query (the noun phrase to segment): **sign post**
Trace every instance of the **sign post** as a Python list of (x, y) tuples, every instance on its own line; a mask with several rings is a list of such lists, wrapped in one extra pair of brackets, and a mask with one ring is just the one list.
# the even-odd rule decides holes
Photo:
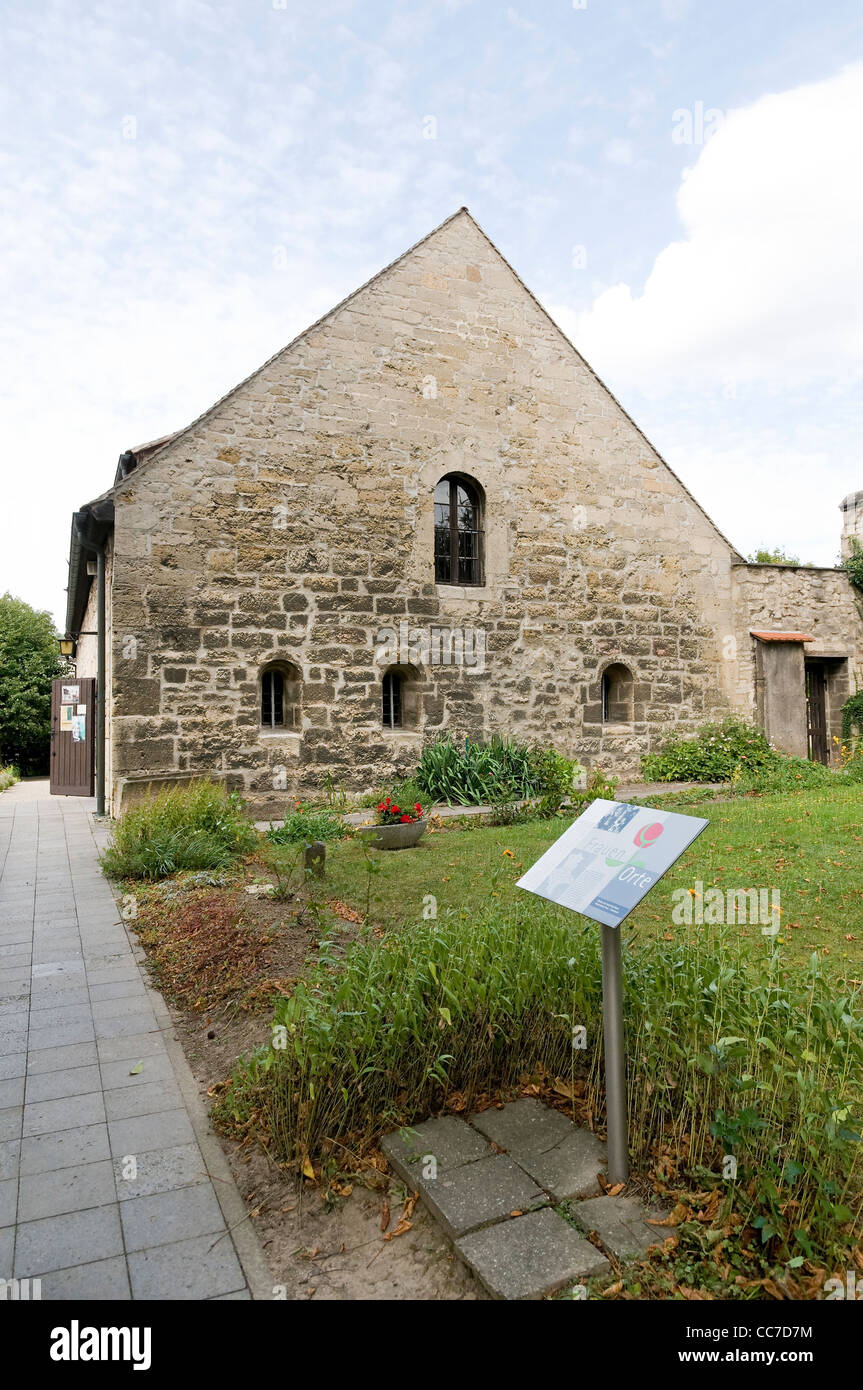
[(608, 1176), (612, 1183), (628, 1181), (628, 1127), (620, 924), (710, 822), (705, 819), (597, 798), (518, 881), (520, 887), (601, 923), (602, 939), (603, 1028), (608, 1146)]

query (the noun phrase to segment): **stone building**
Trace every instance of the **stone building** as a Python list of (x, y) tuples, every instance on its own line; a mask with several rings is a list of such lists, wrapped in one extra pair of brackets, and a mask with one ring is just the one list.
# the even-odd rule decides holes
[[(80, 676), (96, 674), (99, 565), (104, 575), (105, 785), (113, 813), (142, 787), (206, 772), (240, 789), (264, 810), (332, 783), (355, 791), (414, 768), (422, 744), (443, 734), (478, 739), (499, 732), (549, 742), (587, 764), (637, 774), (641, 754), (730, 710), (761, 721), (778, 746), (826, 759), (863, 654), (863, 623), (853, 591), (841, 569), (748, 565), (638, 429), (465, 209), (461, 210), (316, 323), (183, 430), (121, 455), (113, 487), (73, 516), (67, 615)], [(846, 533), (863, 534), (863, 509), (846, 502)]]

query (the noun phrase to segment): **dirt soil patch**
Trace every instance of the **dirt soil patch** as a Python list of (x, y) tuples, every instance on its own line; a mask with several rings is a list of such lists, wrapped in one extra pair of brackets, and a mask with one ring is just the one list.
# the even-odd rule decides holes
[[(209, 1109), (212, 1089), (231, 1075), (236, 1059), (268, 1040), (273, 997), (292, 990), (324, 933), (335, 950), (353, 938), (362, 919), (356, 911), (334, 899), (321, 911), (320, 897), (312, 912), (302, 890), (282, 900), (270, 896), (255, 864), (224, 882), (196, 882), (195, 874), (142, 889), (136, 884), (137, 917), (128, 923), (139, 934), (154, 981), (168, 1001), (176, 1029), (205, 1104)], [(275, 1297), (289, 1299), (455, 1300), (487, 1297), (424, 1208), (414, 1205), (399, 1179), (386, 1172), (383, 1158), (345, 1159), (345, 1170), (359, 1169), (326, 1188), (284, 1173), (260, 1146), (219, 1137), (271, 1268)]]

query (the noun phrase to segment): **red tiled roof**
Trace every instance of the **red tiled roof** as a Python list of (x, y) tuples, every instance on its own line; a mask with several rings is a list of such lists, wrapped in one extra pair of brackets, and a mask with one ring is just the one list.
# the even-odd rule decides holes
[(773, 641), (796, 642), (811, 642), (816, 640), (812, 637), (799, 632), (779, 631), (766, 631), (750, 630), (751, 635), (764, 642)]

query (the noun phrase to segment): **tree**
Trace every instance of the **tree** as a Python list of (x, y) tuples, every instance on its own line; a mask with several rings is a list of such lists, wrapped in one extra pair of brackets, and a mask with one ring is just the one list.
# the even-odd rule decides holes
[(25, 602), (7, 593), (0, 597), (0, 766), (14, 765), (22, 774), (47, 773), (49, 765), (51, 692), (51, 681), (61, 673), (62, 667), (53, 620), (47, 612), (36, 611)]
[(777, 547), (773, 549), (759, 549), (747, 557), (747, 562), (752, 563), (797, 566), (801, 564), (799, 557), (787, 555), (783, 547)]

